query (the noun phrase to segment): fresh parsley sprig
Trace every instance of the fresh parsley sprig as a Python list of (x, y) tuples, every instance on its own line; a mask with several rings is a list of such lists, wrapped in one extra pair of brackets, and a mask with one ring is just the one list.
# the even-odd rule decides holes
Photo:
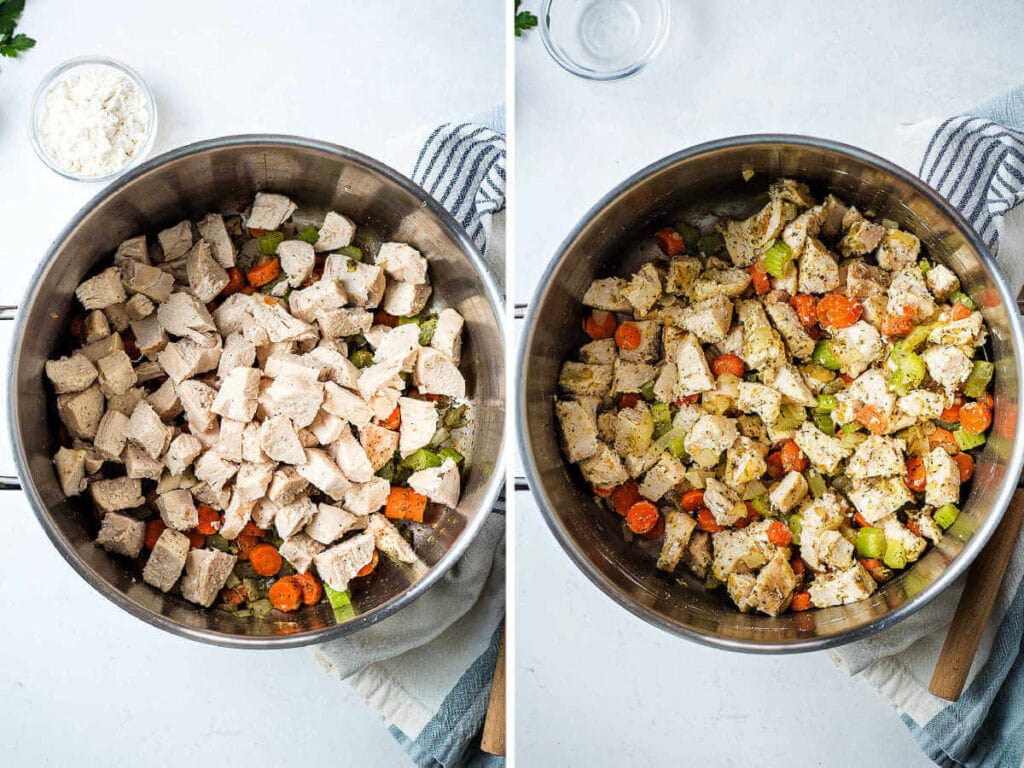
[(538, 25), (538, 19), (536, 15), (528, 11), (520, 11), (521, 0), (516, 0), (514, 7), (515, 16), (514, 19), (514, 29), (516, 37), (521, 37), (525, 31), (532, 29)]
[(16, 58), (19, 54), (32, 48), (37, 43), (34, 39), (22, 33), (15, 34), (16, 26), (25, 6), (25, 0), (0, 0), (0, 56), (11, 58)]

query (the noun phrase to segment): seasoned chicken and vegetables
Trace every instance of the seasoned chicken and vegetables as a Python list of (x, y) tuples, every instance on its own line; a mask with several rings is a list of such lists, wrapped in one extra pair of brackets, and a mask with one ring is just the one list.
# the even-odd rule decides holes
[(654, 233), (655, 257), (630, 276), (595, 280), (584, 295), (586, 344), (561, 368), (556, 412), (566, 454), (610, 514), (620, 514), (626, 538), (661, 542), (656, 568), (671, 574), (682, 564), (712, 589), (722, 588), (739, 610), (775, 615), (860, 601), (917, 559), (957, 521), (960, 502), (975, 467), (971, 452), (983, 445), (992, 420), (993, 363), (986, 361), (984, 319), (949, 268), (923, 258), (918, 237), (830, 195), (818, 203), (803, 184), (783, 178), (770, 186), (763, 208), (745, 220), (720, 220), (711, 234), (684, 223)]
[(349, 583), (372, 574), (381, 554), (401, 564), (418, 565), (412, 533), (430, 515), (429, 504), (456, 507), (460, 494), (460, 474), (471, 433), (465, 382), (459, 368), (463, 319), (454, 309), (428, 310), (431, 291), (428, 259), (406, 243), (388, 242), (338, 212), (306, 213), (284, 195), (259, 192), (249, 208), (238, 215), (213, 214), (160, 231), (154, 242), (141, 235), (121, 243), (109, 265), (80, 284), (65, 355), (46, 362), (45, 371), (62, 429), (54, 465), (66, 496), (87, 493), (98, 520), (97, 543), (112, 553), (137, 561), (144, 582), (203, 606), (263, 617), (329, 599), (336, 612), (349, 609)]

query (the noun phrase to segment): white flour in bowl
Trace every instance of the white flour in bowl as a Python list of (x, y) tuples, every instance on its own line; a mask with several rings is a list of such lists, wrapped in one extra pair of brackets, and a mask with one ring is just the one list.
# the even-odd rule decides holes
[(83, 176), (105, 176), (124, 168), (145, 143), (150, 122), (148, 99), (135, 82), (125, 75), (111, 68), (100, 66), (84, 66), (70, 72), (56, 83), (46, 96), (39, 134), (40, 141), (44, 149), (62, 169), (71, 174)]

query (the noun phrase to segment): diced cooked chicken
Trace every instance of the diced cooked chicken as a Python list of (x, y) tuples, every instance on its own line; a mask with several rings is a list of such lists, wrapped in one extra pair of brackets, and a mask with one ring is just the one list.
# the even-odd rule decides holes
[(572, 395), (602, 397), (608, 394), (611, 388), (613, 376), (613, 365), (595, 365), (572, 362), (565, 362), (561, 369), (558, 382), (560, 388)]
[(754, 382), (741, 381), (738, 385), (738, 396), (736, 402), (737, 409), (749, 413), (757, 413), (766, 424), (774, 423), (780, 414), (782, 397), (780, 393), (770, 387)]
[(286, 196), (274, 193), (261, 192), (256, 194), (251, 211), (246, 221), (246, 227), (252, 232), (277, 230), (292, 215), (298, 206)]
[(886, 270), (893, 271), (916, 266), (920, 251), (920, 240), (911, 233), (895, 229), (890, 229), (880, 242), (876, 256), (879, 266)]
[(289, 418), (284, 415), (278, 415), (270, 418), (263, 422), (260, 428), (260, 447), (267, 456), (274, 461), (296, 465), (304, 463), (306, 459), (305, 451), (300, 441), (294, 426)]
[(365, 516), (377, 511), (385, 506), (390, 490), (390, 483), (383, 478), (373, 477), (369, 482), (353, 484), (345, 494), (343, 502), (346, 509), (357, 515)]
[(817, 405), (817, 399), (799, 372), (793, 365), (787, 363), (764, 371), (762, 377), (765, 382), (780, 393), (785, 402), (803, 406), (813, 406)]
[(150, 264), (148, 252), (147, 240), (145, 234), (122, 241), (116, 250), (114, 256), (114, 262), (116, 266), (121, 267), (124, 263), (133, 261), (145, 264)]
[(960, 476), (958, 468), (952, 457), (941, 447), (936, 447), (923, 457), (926, 474), (925, 503), (935, 507), (939, 507), (945, 504), (955, 504), (959, 502)]
[(208, 243), (213, 257), (221, 267), (227, 268), (235, 266), (235, 248), (227, 229), (223, 218), (220, 214), (212, 213), (206, 216), (196, 224), (202, 239)]
[(429, 282), (421, 284), (402, 282), (390, 282), (386, 288), (381, 306), (384, 311), (397, 317), (410, 317), (416, 315), (424, 309), (431, 294), (431, 286)]
[(57, 394), (81, 392), (89, 387), (96, 381), (98, 374), (97, 369), (89, 359), (81, 354), (76, 352), (69, 356), (60, 358), (56, 360), (48, 360), (45, 364), (45, 373), (52, 383)]
[(460, 362), (461, 350), (461, 336), (464, 325), (464, 320), (458, 312), (450, 308), (445, 308), (440, 311), (437, 317), (437, 324), (430, 342), (430, 346), (447, 356), (456, 366)]
[(838, 406), (833, 412), (833, 418), (839, 425), (851, 422), (859, 410), (866, 405), (872, 405), (883, 418), (888, 418), (895, 407), (896, 397), (888, 390), (885, 376), (878, 368), (872, 368), (862, 374), (844, 390), (836, 395)]
[(350, 245), (356, 230), (356, 226), (352, 220), (334, 211), (330, 211), (326, 214), (323, 224), (318, 231), (318, 237), (314, 246), (315, 250), (319, 252), (336, 250)]
[(713, 389), (715, 385), (715, 381), (711, 373), (707, 360), (696, 336), (690, 332), (681, 338), (676, 346), (677, 392), (680, 397), (684, 397)]
[(804, 422), (794, 435), (794, 441), (816, 467), (824, 473), (830, 475), (835, 473), (840, 462), (849, 455), (849, 450), (840, 439), (827, 435), (812, 424)]
[(110, 410), (105, 413), (99, 423), (93, 443), (97, 451), (106, 459), (114, 461), (121, 459), (127, 439), (129, 430), (129, 418), (121, 412), (114, 410)]
[(652, 501), (657, 501), (681, 482), (685, 474), (686, 469), (682, 462), (672, 454), (667, 452), (662, 454), (658, 461), (644, 476), (639, 487), (641, 495)]
[(133, 322), (140, 320), (153, 314), (155, 307), (152, 301), (147, 297), (142, 294), (135, 294), (124, 305), (129, 318)]
[(400, 454), (404, 458), (410, 455), (417, 450), (428, 445), (437, 429), (438, 418), (436, 404), (430, 401), (403, 397), (399, 401), (399, 405), (401, 417), (400, 432)]
[(623, 297), (627, 300), (638, 317), (645, 317), (654, 306), (662, 293), (661, 279), (657, 269), (652, 263), (647, 263), (638, 270), (631, 279), (621, 290)]
[(172, 475), (181, 475), (202, 452), (203, 446), (199, 439), (190, 434), (180, 434), (172, 440), (163, 459), (167, 469)]
[(264, 497), (275, 472), (276, 464), (272, 462), (266, 462), (258, 463), (246, 462), (241, 464), (235, 479), (235, 493), (240, 503), (254, 503)]
[[(220, 457), (230, 462), (237, 464), (243, 462), (243, 444), (246, 425), (245, 423), (225, 418), (220, 420), (218, 433), (213, 448)], [(202, 432), (196, 432), (197, 436)]]
[(383, 299), (387, 285), (386, 276), (380, 267), (353, 261), (342, 255), (334, 254), (327, 257), (323, 280), (333, 279), (340, 282), (351, 304), (367, 308), (377, 307)]
[(373, 417), (373, 412), (363, 399), (354, 393), (332, 382), (325, 382), (324, 389), (323, 410), (335, 415), (361, 429), (367, 426)]
[(148, 559), (143, 571), (143, 578), (146, 583), (164, 592), (168, 592), (177, 581), (185, 564), (190, 546), (188, 536), (167, 527), (160, 535)]
[(278, 246), (277, 253), (281, 267), (287, 277), (288, 284), (296, 288), (309, 278), (314, 268), (316, 259), (313, 246), (301, 240), (288, 240), (283, 242)]
[(701, 270), (701, 264), (700, 259), (693, 256), (676, 256), (671, 259), (668, 265), (664, 283), (665, 292), (675, 295), (685, 295), (690, 293), (695, 280)]
[(683, 557), (691, 540), (697, 524), (692, 517), (686, 513), (676, 510), (672, 510), (665, 515), (665, 529), (661, 551), (657, 563), (657, 568), (670, 573), (674, 571)]
[(430, 347), (421, 347), (418, 354), (413, 378), (416, 385), (423, 394), (443, 395), (459, 399), (466, 398), (466, 386), (464, 378), (456, 365), (447, 357), (440, 352)]
[(855, 260), (849, 263), (846, 273), (846, 295), (853, 298), (861, 299), (886, 293), (887, 275), (879, 268), (859, 260)]
[(728, 221), (718, 226), (724, 237), (727, 250), (732, 261), (737, 267), (746, 267), (758, 259), (766, 248), (780, 235), (785, 225), (796, 216), (796, 209), (792, 202), (776, 197), (754, 215), (743, 221)]
[(157, 304), (167, 301), (171, 294), (174, 286), (174, 276), (156, 267), (139, 262), (131, 261), (120, 266), (123, 278), (123, 286), (133, 293), (144, 296)]
[(228, 284), (229, 277), (226, 271), (213, 257), (211, 247), (205, 240), (199, 240), (188, 254), (186, 265), (187, 277), (192, 294), (198, 299), (205, 304), (210, 302), (218, 296)]
[(419, 560), (411, 546), (392, 523), (382, 515), (374, 514), (369, 517), (367, 531), (373, 538), (376, 548), (391, 559), (401, 563), (412, 564)]
[(761, 304), (754, 300), (741, 300), (736, 303), (737, 318), (742, 325), (744, 332), (742, 344), (741, 356), (750, 368), (757, 370), (776, 364), (785, 357), (785, 348), (779, 335), (771, 325)]
[(369, 424), (360, 430), (360, 441), (375, 471), (381, 469), (392, 457), (399, 448), (400, 437), (398, 433), (373, 424)]
[(373, 321), (373, 314), (361, 308), (339, 308), (335, 309), (321, 309), (314, 314), (321, 332), (325, 338), (340, 338), (367, 333), (370, 329)]
[(833, 354), (840, 364), (842, 372), (850, 376), (857, 377), (885, 354), (886, 347), (878, 331), (864, 320), (860, 320), (850, 326), (834, 331), (831, 347)]
[(555, 412), (560, 424), (563, 443), (567, 456), (572, 463), (577, 463), (593, 455), (598, 450), (598, 439), (596, 422), (592, 415), (576, 401), (568, 400), (555, 402)]
[(238, 367), (230, 371), (224, 379), (210, 407), (213, 413), (238, 421), (246, 422), (252, 419), (256, 411), (261, 375), (259, 369)]
[(202, 346), (207, 340), (206, 334), (217, 330), (212, 318), (204, 303), (194, 296), (179, 292), (173, 294), (157, 308), (157, 316), (161, 325), (169, 335), (188, 338)]
[(61, 447), (57, 452), (54, 458), (54, 463), (59, 483), (63, 493), (67, 496), (77, 495), (85, 491), (87, 487), (85, 462), (86, 456), (86, 451)]
[(196, 461), (194, 470), (196, 478), (210, 486), (215, 491), (220, 491), (229, 480), (234, 476), (238, 469), (237, 465), (224, 459), (217, 451), (209, 450)]
[(145, 399), (145, 390), (139, 387), (134, 387), (129, 389), (124, 393), (120, 395), (112, 395), (107, 398), (107, 406), (108, 410), (115, 410), (124, 414), (128, 415), (132, 413), (137, 405)]
[[(84, 324), (85, 342), (90, 343), (103, 339), (111, 334), (111, 330), (109, 322), (104, 314), (102, 310), (93, 310), (86, 315)], [(130, 304), (131, 300), (127, 303)]]
[(148, 402), (143, 401), (136, 406), (129, 420), (128, 438), (140, 447), (153, 459), (159, 459), (166, 449), (172, 437), (172, 430), (164, 424), (160, 417)]
[(692, 304), (683, 309), (682, 316), (682, 325), (704, 343), (718, 343), (724, 340), (730, 328), (733, 312), (733, 305), (729, 298), (719, 295)]
[(704, 504), (712, 514), (719, 525), (728, 526), (747, 515), (746, 507), (735, 490), (713, 477), (708, 477), (705, 483)]
[(908, 415), (916, 419), (939, 419), (945, 408), (945, 398), (942, 394), (921, 389), (912, 390), (906, 395), (898, 398), (897, 407)]
[(727, 451), (726, 465), (723, 480), (732, 486), (737, 487), (761, 477), (768, 467), (765, 460), (766, 448), (748, 437), (741, 434)]
[(267, 491), (267, 498), (276, 504), (287, 504), (294, 500), (308, 489), (310, 483), (304, 478), (292, 466), (280, 466), (274, 473)]
[(183, 221), (158, 233), (157, 237), (162, 253), (163, 262), (171, 262), (186, 254), (191, 248), (194, 242), (191, 223), (187, 221)]
[(722, 453), (730, 448), (738, 436), (738, 432), (735, 420), (727, 417), (707, 413), (699, 418), (685, 437), (684, 442), (685, 449), (695, 463), (700, 466), (710, 468), (717, 464)]
[(611, 312), (629, 311), (632, 306), (623, 293), (628, 284), (624, 279), (613, 277), (595, 280), (590, 285), (582, 298), (581, 303), (585, 306)]
[(707, 269), (696, 280), (691, 292), (693, 299), (697, 301), (720, 295), (731, 297), (737, 297), (743, 294), (750, 285), (751, 277), (749, 273), (742, 269), (724, 268), (726, 269)]
[(865, 479), (875, 477), (903, 476), (906, 472), (904, 457), (906, 442), (900, 439), (874, 435), (870, 435), (857, 448), (847, 465), (846, 474), (855, 479)]
[(85, 345), (78, 351), (93, 363), (119, 349), (124, 349), (123, 341), (119, 333), (113, 333), (108, 336), (91, 343)]
[(197, 380), (190, 379), (180, 383), (177, 388), (178, 396), (188, 422), (199, 431), (208, 431), (216, 424), (216, 415), (211, 408), (218, 396), (218, 392), (211, 387)]
[(959, 280), (956, 276), (949, 268), (944, 265), (939, 264), (931, 267), (925, 275), (926, 283), (928, 288), (935, 298), (941, 301), (947, 300), (951, 294), (959, 290), (960, 286)]
[(105, 395), (110, 396), (123, 394), (136, 384), (137, 376), (130, 359), (123, 350), (118, 350), (97, 361), (96, 367), (98, 371), (98, 382)]
[(147, 318), (131, 322), (131, 326), (135, 339), (137, 348), (145, 355), (150, 358), (154, 358), (167, 346), (169, 339), (166, 333), (160, 324), (156, 314), (150, 314)]
[(312, 539), (304, 533), (297, 533), (282, 542), (279, 548), (280, 555), (299, 573), (306, 573), (312, 564), (315, 556), (325, 549), (324, 545)]
[(839, 267), (835, 257), (816, 237), (809, 237), (799, 259), (799, 281), (798, 285), (800, 293), (825, 293), (833, 291), (840, 286)]
[(658, 359), (659, 345), (659, 340), (661, 336), (661, 329), (660, 324), (653, 320), (635, 321), (633, 325), (639, 333), (639, 343), (635, 349), (625, 349), (617, 350), (618, 357), (624, 362), (652, 362)]
[(784, 340), (787, 349), (792, 357), (803, 359), (810, 358), (815, 348), (815, 340), (811, 338), (802, 324), (795, 310), (786, 301), (766, 301), (764, 307), (772, 322)]
[(123, 460), (128, 478), (139, 479), (160, 480), (165, 468), (164, 463), (152, 458), (136, 445), (130, 443), (125, 446)]
[(215, 549), (197, 549), (189, 552), (185, 562), (185, 574), (182, 578), (181, 584), (182, 596), (187, 600), (205, 607), (210, 607), (225, 584), (235, 564), (237, 557)]
[(121, 302), (104, 308), (102, 311), (109, 325), (117, 332), (124, 332), (129, 326), (132, 319), (128, 313), (126, 306), (126, 302)]
[(450, 458), (445, 458), (440, 466), (429, 468), (415, 472), (409, 477), (408, 484), (414, 491), (428, 497), (432, 502), (453, 508), (457, 506), (461, 487), (461, 480), (457, 464)]
[(936, 344), (956, 346), (970, 355), (973, 351), (973, 347), (983, 344), (986, 333), (984, 329), (983, 318), (980, 312), (972, 312), (968, 317), (939, 324), (934, 327), (929, 334), (928, 341)]
[(122, 283), (120, 270), (116, 267), (110, 267), (79, 285), (75, 292), (76, 297), (86, 310), (104, 309), (109, 306), (125, 302), (127, 297)]
[(846, 495), (862, 516), (871, 524), (893, 513), (914, 500), (903, 482), (902, 477), (889, 477), (855, 481), (853, 487)]
[(134, 559), (140, 554), (144, 543), (145, 533), (145, 524), (141, 521), (125, 515), (111, 512), (104, 515), (95, 542), (111, 553), (123, 555)]
[(877, 587), (873, 577), (858, 563), (845, 571), (832, 571), (818, 573), (808, 588), (812, 605), (819, 608), (846, 604), (862, 600), (872, 595)]
[(916, 562), (927, 548), (927, 541), (909, 530), (895, 515), (890, 515), (874, 523), (875, 526), (881, 528), (887, 541), (898, 541), (902, 546), (908, 562)]
[(781, 549), (776, 551), (771, 560), (758, 573), (755, 584), (749, 596), (749, 601), (757, 610), (770, 616), (778, 616), (788, 608), (799, 581), (790, 564), (788, 556)]
[(314, 560), (321, 577), (332, 589), (339, 591), (347, 590), (349, 582), (364, 567), (371, 561), (375, 547), (374, 537), (368, 533), (362, 533), (341, 542), (317, 554)]
[(306, 448), (305, 453), (305, 462), (295, 468), (297, 472), (314, 486), (327, 495), (336, 500), (341, 500), (351, 484), (342, 471), (326, 452), (320, 449)]
[(140, 506), (146, 502), (141, 493), (141, 485), (138, 479), (124, 477), (108, 480), (97, 480), (88, 485), (91, 497), (96, 506), (104, 512), (113, 512)]
[(311, 520), (305, 527), (305, 533), (314, 540), (326, 545), (330, 545), (351, 530), (361, 529), (365, 524), (365, 520), (349, 511), (332, 505), (324, 504), (319, 505)]
[(196, 526), (199, 520), (197, 511), (191, 493), (183, 488), (161, 494), (157, 500), (157, 506), (159, 510), (161, 519), (170, 528), (181, 531), (186, 531)]
[(292, 376), (284, 376), (274, 380), (266, 390), (266, 394), (273, 405), (272, 411), (269, 415), (287, 415), (298, 429), (308, 427), (315, 419), (324, 401), (324, 387), (321, 383)]
[(373, 477), (374, 470), (364, 450), (352, 432), (350, 427), (346, 425), (339, 438), (330, 445), (329, 451), (332, 458), (345, 475), (347, 479), (354, 483), (366, 483)]
[(927, 347), (921, 356), (926, 365), (929, 375), (949, 393), (953, 393), (959, 386), (965, 382), (973, 369), (971, 359), (959, 349), (945, 345), (936, 345)]
[(905, 314), (909, 310), (917, 320), (924, 321), (931, 317), (936, 311), (937, 307), (928, 289), (923, 274), (915, 267), (907, 269), (901, 269), (893, 274), (888, 289), (887, 312), (891, 315), (899, 316)]
[(606, 444), (602, 442), (594, 455), (580, 462), (579, 467), (584, 478), (591, 485), (602, 487), (611, 487), (619, 485), (625, 482), (630, 478), (620, 456)]
[(860, 218), (851, 224), (837, 246), (839, 250), (844, 256), (861, 256), (869, 254), (877, 248), (882, 239), (888, 233), (885, 228), (866, 219)]
[(255, 324), (265, 330), (270, 342), (290, 341), (316, 338), (316, 331), (313, 326), (294, 317), (276, 300), (265, 295), (250, 302), (250, 310)]
[(396, 281), (415, 284), (423, 284), (427, 282), (427, 260), (415, 249), (404, 243), (389, 242), (382, 244), (375, 259), (375, 263), (383, 269), (387, 275)]
[[(729, 576), (741, 564), (745, 570), (760, 568), (769, 561), (777, 549), (767, 538), (767, 529), (770, 524), (769, 520), (761, 520), (741, 529), (729, 529), (713, 533), (712, 538), (713, 559), (711, 565), (711, 573), (721, 582), (727, 581)], [(787, 547), (782, 550), (788, 552)]]
[(275, 527), (278, 533), (282, 538), (286, 539), (296, 534), (309, 524), (317, 512), (317, 507), (307, 495), (302, 495), (289, 502), (280, 504), (274, 519)]
[(769, 494), (769, 500), (773, 507), (785, 513), (790, 511), (807, 495), (808, 489), (807, 481), (800, 472), (791, 471), (786, 474), (775, 488)]

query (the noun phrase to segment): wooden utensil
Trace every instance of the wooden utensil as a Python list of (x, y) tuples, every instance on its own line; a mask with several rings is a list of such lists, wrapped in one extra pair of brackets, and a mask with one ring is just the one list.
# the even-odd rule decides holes
[(504, 631), (499, 646), (490, 695), (487, 713), (484, 724), (481, 745), (482, 750), (491, 754), (500, 755), (505, 755), (506, 749), (506, 707), (505, 684), (506, 677), (505, 662), (505, 636)]
[(1009, 560), (1014, 550), (1024, 516), (1024, 489), (1017, 489), (1003, 518), (990, 540), (970, 567), (964, 589), (931, 679), (929, 690), (933, 695), (949, 701), (958, 701), (964, 687)]

